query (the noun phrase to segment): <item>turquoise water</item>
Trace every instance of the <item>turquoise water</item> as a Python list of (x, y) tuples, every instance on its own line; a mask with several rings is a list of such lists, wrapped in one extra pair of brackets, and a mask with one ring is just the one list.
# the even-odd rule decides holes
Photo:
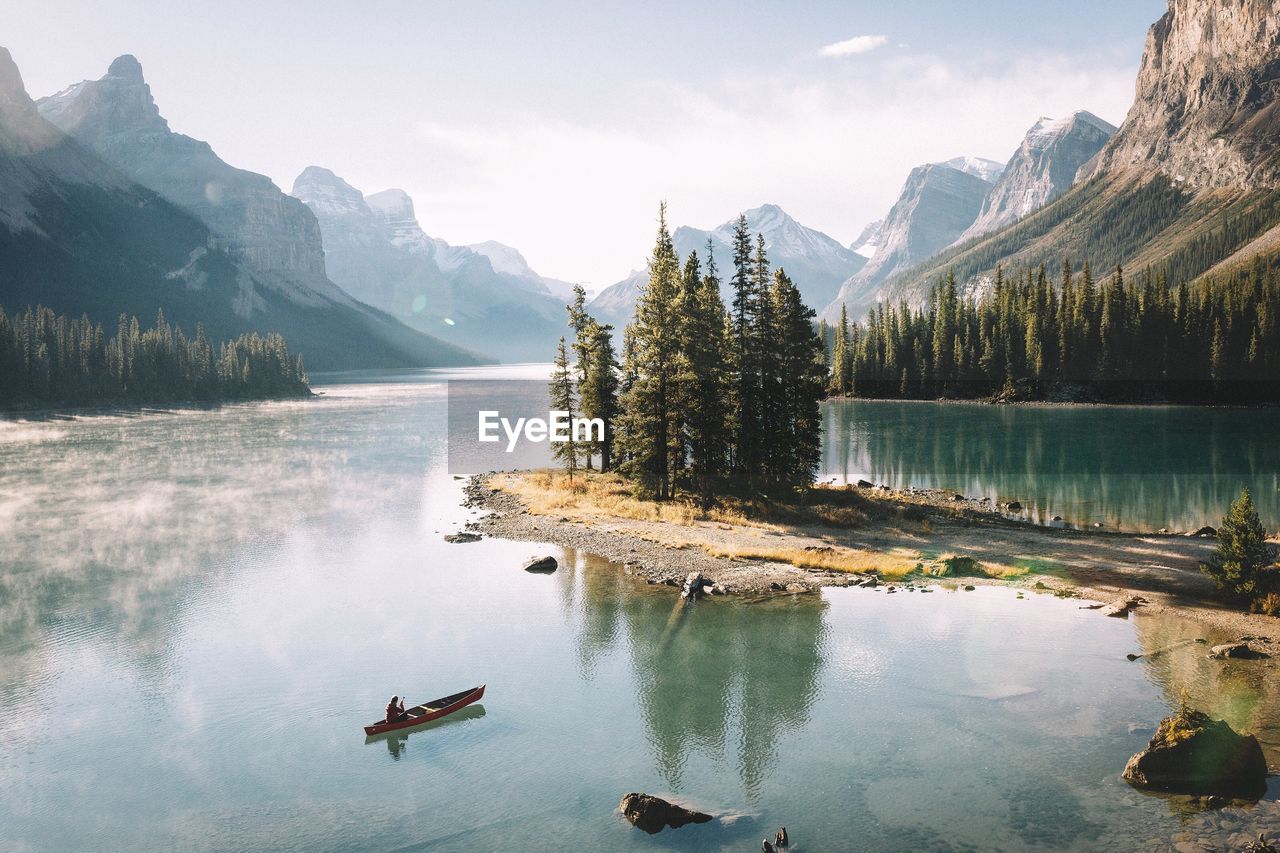
[[(442, 385), (429, 381), (328, 385), (323, 399), (127, 417), (0, 424), (0, 780), (0, 848), (52, 850), (225, 849), (302, 850), (414, 849), (749, 850), (784, 824), (802, 850), (1163, 849), (1176, 837), (1222, 838), (1277, 818), (1274, 796), (1257, 807), (1184, 818), (1162, 800), (1131, 791), (1117, 776), (1184, 684), (1217, 696), (1218, 672), (1198, 654), (1130, 664), (1124, 654), (1195, 636), (1196, 627), (1167, 621), (1107, 619), (1067, 601), (994, 588), (887, 594), (853, 589), (762, 602), (710, 600), (683, 607), (670, 588), (647, 586), (591, 556), (523, 542), (445, 543), (470, 515), (444, 465)], [(482, 707), (404, 736), (367, 740), (360, 727), (378, 718), (390, 692), (423, 700), (487, 682)], [(621, 821), (617, 800), (632, 789), (667, 795), (731, 818), (649, 837)], [(1273, 697), (1266, 685), (1246, 677), (1232, 681), (1233, 720), (1257, 726)], [(529, 575), (518, 568), (530, 553), (553, 553), (564, 563), (554, 576)]]
[(1141, 531), (1187, 531), (1218, 524), (1230, 503), (1245, 486), (1250, 488), (1268, 530), (1280, 528), (1280, 428), (1276, 409), (1110, 406), (997, 406), (984, 404), (876, 401), (834, 401), (826, 404), (822, 477), (850, 483), (862, 479), (893, 486), (946, 489), (998, 502), (1019, 501), (1023, 517), (1045, 524), (1058, 515), (1069, 524)]

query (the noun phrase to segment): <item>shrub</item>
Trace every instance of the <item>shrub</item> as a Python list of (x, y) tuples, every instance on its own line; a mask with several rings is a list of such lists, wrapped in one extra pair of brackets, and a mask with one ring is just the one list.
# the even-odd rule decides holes
[(1219, 589), (1236, 598), (1253, 599), (1280, 589), (1280, 569), (1275, 564), (1269, 547), (1266, 542), (1266, 532), (1261, 523), (1247, 487), (1237, 500), (1233, 502), (1218, 531), (1219, 544), (1212, 558), (1201, 566), (1202, 571), (1214, 580)]
[(1253, 612), (1260, 613), (1271, 616), (1280, 616), (1280, 593), (1274, 592), (1268, 592), (1263, 595), (1256, 598), (1252, 605)]

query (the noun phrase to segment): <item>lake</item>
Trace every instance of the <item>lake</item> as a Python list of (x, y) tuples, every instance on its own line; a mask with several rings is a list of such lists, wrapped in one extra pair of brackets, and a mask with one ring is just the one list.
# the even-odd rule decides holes
[[(1233, 832), (1280, 826), (1275, 787), (1259, 806), (1191, 816), (1123, 784), (1118, 773), (1185, 687), (1197, 702), (1262, 737), (1273, 767), (1278, 757), (1275, 686), (1203, 659), (1197, 625), (1170, 618), (1109, 619), (1064, 600), (996, 587), (893, 595), (852, 588), (758, 602), (714, 599), (683, 607), (670, 587), (649, 587), (587, 553), (495, 540), (452, 546), (441, 539), (472, 517), (446, 464), (444, 384), (455, 372), (364, 376), (323, 386), (323, 398), (163, 413), (0, 424), (0, 772), (0, 848), (52, 850), (227, 849), (300, 850), (418, 849), (751, 850), (783, 824), (803, 850), (1162, 849), (1187, 836), (1225, 845)], [(879, 458), (880, 440), (898, 452), (876, 478), (928, 476), (908, 448), (939, 431), (881, 403), (849, 417), (850, 459)], [(482, 705), (405, 736), (364, 738), (392, 692), (421, 701), (487, 682)], [(636, 790), (674, 797), (733, 819), (646, 836), (616, 814), (621, 795)], [(550, 577), (520, 571), (523, 557), (553, 553), (563, 566)], [(976, 466), (970, 488), (1001, 489), (1004, 481)], [(1176, 651), (1131, 663), (1124, 655), (1173, 646)], [(865, 432), (889, 428), (908, 418), (896, 440)], [(468, 371), (467, 378), (521, 373)]]
[(968, 496), (1022, 504), (1021, 517), (1044, 524), (1059, 516), (1070, 525), (1152, 532), (1165, 528), (1179, 533), (1218, 524), (1243, 487), (1249, 487), (1268, 530), (1280, 527), (1280, 433), (1276, 410), (1147, 406), (1029, 405), (1002, 406), (962, 402), (866, 401), (837, 400), (825, 404), (822, 478), (846, 483), (863, 479), (892, 486), (955, 490)]

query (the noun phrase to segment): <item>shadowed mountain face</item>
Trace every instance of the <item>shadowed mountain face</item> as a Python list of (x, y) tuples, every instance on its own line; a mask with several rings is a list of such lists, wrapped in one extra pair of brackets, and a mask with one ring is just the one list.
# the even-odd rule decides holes
[(1280, 64), (1280, 3), (1267, 0), (1170, 0), (1168, 12), (1150, 28), (1137, 82), (1135, 102), (1123, 124), (1097, 155), (1080, 167), (1070, 190), (1012, 223), (949, 248), (883, 282), (875, 298), (922, 304), (936, 279), (951, 269), (968, 293), (979, 293), (991, 283), (996, 266), (1057, 265), (1068, 256), (1078, 269), (1088, 260), (1095, 270), (1123, 267), (1164, 272), (1171, 285), (1193, 281), (1204, 274), (1228, 273), (1280, 248), (1280, 121), (1276, 98)]
[[(834, 297), (842, 282), (866, 263), (866, 258), (850, 247), (844, 246), (824, 233), (803, 226), (776, 205), (767, 204), (745, 212), (751, 235), (763, 234), (770, 262), (774, 268), (784, 268), (799, 289), (806, 304), (818, 310)], [(684, 226), (677, 228), (671, 237), (682, 259), (695, 250), (705, 265), (708, 239), (711, 241), (723, 285), (722, 293), (727, 305), (732, 296), (727, 282), (731, 271), (733, 230), (736, 224), (736, 218), (710, 231)], [(618, 325), (630, 322), (637, 299), (648, 280), (647, 270), (635, 270), (625, 279), (603, 290), (591, 303), (591, 310), (597, 317)]]
[(425, 332), (508, 362), (551, 360), (557, 339), (568, 332), (564, 297), (552, 295), (547, 280), (533, 272), (515, 250), (497, 243), (483, 244), (483, 250), (452, 245), (426, 235), (418, 224), (411, 198), (398, 188), (366, 196), (326, 168), (312, 166), (300, 173), (291, 193), (316, 215), (323, 235), (329, 275), (351, 294)]
[(974, 222), (993, 184), (983, 177), (999, 173), (994, 168), (975, 168), (991, 162), (958, 157), (946, 164), (928, 164), (912, 170), (897, 200), (884, 221), (875, 254), (863, 269), (845, 281), (835, 299), (824, 311), (825, 318), (833, 320), (839, 316), (841, 303), (847, 304), (852, 317), (861, 317), (871, 305), (882, 298), (881, 284), (896, 274), (911, 267), (952, 243)]
[(475, 363), (475, 356), (420, 334), (352, 299), (326, 278), (318, 227), (309, 212), (261, 176), (232, 168), (217, 158), (206, 144), (171, 132), (156, 108), (136, 59), (121, 56), (102, 80), (82, 83), (36, 105), (27, 95), (16, 67), (6, 51), (0, 59), (0, 167), (4, 189), (0, 204), (0, 252), (10, 272), (0, 283), (0, 300), (12, 310), (39, 303), (75, 316), (83, 312), (112, 327), (121, 312), (151, 318), (159, 308), (189, 331), (202, 322), (211, 338), (224, 339), (248, 331), (281, 332), (312, 369)]

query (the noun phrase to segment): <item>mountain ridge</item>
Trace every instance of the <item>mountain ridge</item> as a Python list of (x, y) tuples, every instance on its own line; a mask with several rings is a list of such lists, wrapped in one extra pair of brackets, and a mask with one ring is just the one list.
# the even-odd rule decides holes
[(326, 248), (326, 260), (333, 280), (356, 296), (413, 327), (463, 347), (485, 351), (505, 361), (549, 360), (558, 337), (566, 331), (565, 299), (555, 295), (514, 249), (496, 244), (485, 247), (499, 257), (505, 269), (498, 271), (488, 254), (426, 235), (418, 222), (412, 198), (401, 189), (390, 189), (366, 195), (327, 168), (309, 165), (296, 179), (290, 193), (316, 215)]
[[(146, 186), (50, 122), (27, 93), (16, 64), (7, 50), (0, 51), (0, 225), (0, 254), (8, 273), (0, 279), (0, 301), (14, 309), (40, 304), (74, 316), (86, 313), (97, 322), (113, 326), (121, 313), (149, 318), (162, 309), (171, 322), (181, 323), (190, 333), (202, 323), (212, 339), (228, 339), (246, 332), (281, 332), (312, 368), (366, 367), (475, 363), (475, 356), (417, 334), (340, 292), (330, 283), (324, 292), (282, 277), (277, 270), (257, 270), (196, 214)], [(148, 91), (101, 118), (112, 129), (143, 115), (147, 135), (168, 133), (167, 124), (145, 115), (154, 105)], [(116, 60), (114, 75), (123, 80), (140, 72), (135, 62)]]

